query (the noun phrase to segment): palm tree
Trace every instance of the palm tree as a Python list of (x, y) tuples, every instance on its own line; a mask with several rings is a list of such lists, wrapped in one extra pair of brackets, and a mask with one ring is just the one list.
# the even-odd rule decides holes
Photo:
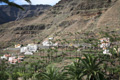
[(16, 80), (20, 77), (17, 72), (11, 72), (13, 73), (7, 72), (8, 77), (9, 75), (9, 80)]
[(0, 80), (7, 80), (9, 76), (6, 71), (6, 69), (8, 66), (3, 59), (0, 64)]
[(42, 49), (43, 53), (43, 60), (46, 60), (44, 59), (45, 57), (45, 49)]
[(57, 54), (58, 50), (56, 49), (54, 49), (54, 52), (56, 53), (56, 57), (57, 59)]
[(58, 70), (60, 69), (55, 68), (57, 67), (51, 66), (49, 67), (45, 70), (47, 71), (42, 73), (43, 79), (41, 80), (64, 80), (64, 78), (63, 73)]
[(47, 55), (50, 61), (50, 55), (51, 49), (49, 49), (47, 50), (48, 54)]
[(101, 70), (100, 65), (104, 62), (101, 60), (102, 61), (98, 61), (98, 57), (94, 57), (89, 54), (84, 54), (85, 59), (81, 59), (80, 57), (79, 61), (80, 60), (83, 67), (84, 67), (83, 70), (83, 76), (87, 76), (87, 80), (105, 80), (105, 78), (103, 72)]
[(64, 52), (63, 52), (65, 44), (65, 42), (61, 42), (62, 46), (62, 57), (64, 57), (64, 53), (63, 55)]
[(42, 77), (40, 73), (38, 72), (37, 72), (33, 74), (32, 79), (33, 80), (42, 80)]
[(67, 78), (65, 79), (70, 80), (82, 80), (82, 68), (83, 66), (78, 62), (72, 62), (74, 63), (68, 66), (66, 66), (64, 70), (65, 70), (64, 74), (65, 74)]
[[(5, 3), (9, 5), (9, 6), (13, 6), (21, 9), (24, 10), (24, 8), (19, 5), (15, 3), (10, 1), (11, 0), (0, 0), (0, 3)], [(25, 0), (26, 2), (31, 3), (31, 1), (29, 0)]]
[(65, 47), (67, 51), (67, 44), (66, 46), (67, 40), (65, 39), (62, 40), (64, 41), (63, 44), (65, 44)]
[(9, 78), (9, 77), (5, 71), (1, 72), (3, 71), (0, 71), (0, 80), (8, 80)]

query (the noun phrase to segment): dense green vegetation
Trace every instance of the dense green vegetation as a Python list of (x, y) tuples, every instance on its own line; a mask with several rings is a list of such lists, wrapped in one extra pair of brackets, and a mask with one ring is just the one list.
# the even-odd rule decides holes
[[(90, 39), (83, 41), (92, 44), (92, 46), (88, 48), (83, 49), (80, 45), (80, 47), (72, 47), (74, 46), (68, 47), (62, 47), (60, 48), (56, 47), (48, 49), (42, 49), (37, 52), (32, 56), (25, 56), (26, 58), (22, 63), (12, 64), (10, 64), (4, 60), (1, 61), (0, 66), (0, 80), (15, 80), (19, 79), (26, 80), (30, 79), (33, 80), (119, 80), (120, 72), (120, 51), (115, 51), (119, 49), (118, 44), (113, 44), (114, 42), (118, 42), (120, 38), (116, 35), (109, 35), (106, 33), (105, 32), (104, 37), (110, 37), (111, 42), (111, 47), (109, 47), (110, 53), (113, 55), (106, 55), (102, 53), (102, 49), (99, 48), (99, 44), (97, 39)], [(60, 42), (65, 44), (65, 43), (69, 44), (72, 42), (70, 42), (65, 39), (61, 40), (59, 40)], [(66, 60), (68, 63), (67, 65), (65, 62)], [(76, 51), (79, 49), (81, 49), (80, 51)], [(74, 42), (78, 42), (80, 41), (76, 41)], [(116, 50), (115, 49), (113, 48), (116, 48)], [(103, 37), (103, 34), (102, 35)]]
[(118, 57), (113, 56), (113, 57), (106, 56), (102, 54), (84, 54), (84, 58), (80, 58), (76, 61), (69, 65), (68, 65), (61, 69), (56, 66), (50, 65), (39, 60), (34, 62), (29, 63), (25, 62), (24, 62), (20, 64), (12, 65), (2, 62), (0, 66), (0, 71), (1, 77), (0, 75), (0, 80), (8, 80), (6, 79), (14, 80), (18, 80), (16, 79), (20, 78), (24, 80), (30, 79), (35, 80), (110, 80), (114, 79), (117, 80), (119, 79), (120, 71), (120, 65), (119, 67), (120, 61), (119, 63), (120, 58)]

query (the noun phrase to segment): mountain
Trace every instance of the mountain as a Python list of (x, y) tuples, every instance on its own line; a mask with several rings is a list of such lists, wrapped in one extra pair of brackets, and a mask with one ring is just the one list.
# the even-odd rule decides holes
[(22, 6), (25, 10), (24, 11), (15, 7), (11, 7), (7, 5), (0, 5), (0, 24), (6, 23), (6, 22), (18, 20), (23, 19), (29, 17), (38, 16), (42, 14), (52, 6), (49, 5), (22, 5)]
[[(120, 24), (120, 16), (119, 12), (120, 6), (120, 0), (61, 0), (54, 6), (44, 13), (39, 16), (30, 18), (22, 19), (18, 21), (15, 21), (0, 25), (0, 42), (4, 42), (8, 44), (9, 43), (11, 42), (11, 44), (15, 43), (19, 43), (24, 44), (31, 43), (35, 41), (36, 43), (39, 42), (40, 42), (48, 38), (49, 37), (53, 37), (56, 39), (66, 39), (70, 41), (73, 41), (75, 37), (75, 35), (74, 33), (79, 32), (79, 34), (77, 37), (80, 39), (84, 38), (84, 34), (87, 33), (91, 34), (91, 37), (98, 37), (98, 33), (102, 31), (106, 31), (113, 32), (117, 31), (118, 33), (120, 30), (119, 26)], [(109, 29), (109, 30), (106, 29), (110, 28)], [(72, 35), (73, 33), (74, 35)]]

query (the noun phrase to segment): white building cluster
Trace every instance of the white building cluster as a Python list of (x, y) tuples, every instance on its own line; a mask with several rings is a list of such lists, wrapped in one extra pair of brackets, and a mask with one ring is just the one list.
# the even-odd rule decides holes
[(43, 41), (42, 44), (44, 46), (58, 46), (58, 43), (54, 43), (51, 41), (55, 38), (50, 37), (52, 38), (48, 38), (48, 40)]
[(1, 55), (1, 59), (5, 59), (6, 60), (11, 64), (21, 63), (24, 59), (24, 56), (11, 56), (10, 54), (6, 54), (2, 56)]
[[(29, 44), (26, 46), (21, 46), (21, 44), (17, 44), (16, 43), (15, 48), (8, 48), (3, 50), (7, 50), (18, 51), (19, 50), (21, 55), (21, 53), (24, 53), (24, 55), (33, 55), (33, 53), (35, 53), (38, 49), (39, 48), (38, 44), (37, 44), (31, 43), (33, 44)], [(1, 59), (3, 59), (7, 60), (10, 64), (14, 64), (22, 62), (24, 60), (24, 56), (13, 56), (12, 54), (12, 56), (8, 54), (4, 54), (6, 55), (1, 56)], [(57, 46), (58, 44), (59, 43), (54, 43), (52, 42), (53, 38), (49, 38), (48, 41), (43, 41), (42, 43), (42, 47), (44, 47)]]
[(110, 47), (110, 38), (103, 38), (101, 39), (100, 40), (100, 48), (104, 49), (103, 50), (103, 54), (106, 54), (111, 55), (111, 53), (110, 53), (108, 48)]
[(37, 48), (37, 44), (32, 44), (34, 43), (30, 44), (29, 44), (25, 47), (21, 47), (20, 49), (20, 53), (24, 53), (26, 55), (33, 55), (33, 53), (37, 51), (38, 47)]

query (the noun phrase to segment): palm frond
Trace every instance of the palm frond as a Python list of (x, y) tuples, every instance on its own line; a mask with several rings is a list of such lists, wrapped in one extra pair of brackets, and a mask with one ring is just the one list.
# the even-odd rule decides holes
[(31, 3), (31, 1), (29, 0), (25, 0), (26, 2)]
[[(0, 0), (0, 4), (2, 2), (8, 4), (9, 6), (13, 6), (21, 9), (23, 10), (25, 9), (21, 6), (15, 3), (8, 0)], [(24, 0), (27, 2), (31, 4), (31, 1), (29, 0)]]
[(13, 6), (21, 9), (24, 10), (24, 8), (17, 4), (13, 2), (9, 2), (8, 4), (9, 6)]

